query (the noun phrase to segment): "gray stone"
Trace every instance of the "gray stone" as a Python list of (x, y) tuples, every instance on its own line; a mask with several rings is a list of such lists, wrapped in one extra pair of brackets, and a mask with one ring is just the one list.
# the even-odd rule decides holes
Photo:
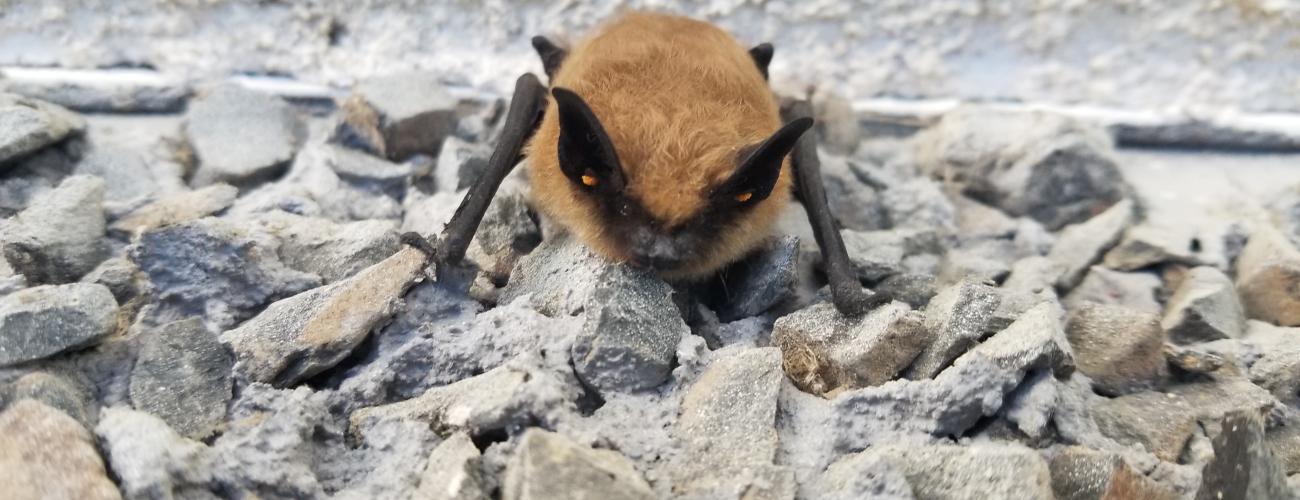
[(849, 456), (834, 463), (822, 474), (820, 488), (816, 497), (831, 500), (853, 500), (867, 498), (882, 500), (914, 500), (913, 488), (909, 485), (901, 467), (894, 464), (882, 454), (859, 453)]
[(342, 104), (343, 121), (335, 131), (334, 141), (398, 161), (404, 160), (415, 154), (435, 155), (445, 137), (455, 130), (457, 115), (456, 111), (457, 101), (444, 90), (438, 75), (430, 72), (408, 72), (365, 80), (357, 85), (352, 96)]
[(952, 193), (950, 197), (956, 212), (956, 227), (960, 234), (976, 237), (1009, 238), (1018, 235), (1020, 223), (1000, 210), (970, 198), (959, 193)]
[(526, 196), (516, 193), (500, 193), (493, 200), (471, 242), (466, 256), (495, 283), (507, 283), (513, 269), (520, 259), (541, 243), (541, 232), (529, 211)]
[(110, 291), (102, 285), (76, 283), (64, 285), (43, 285), (19, 291), (0, 298), (0, 367), (43, 358), (96, 343), (113, 332), (117, 324), (117, 305)]
[(40, 371), (27, 373), (10, 383), (0, 387), (0, 409), (26, 399), (35, 400), (60, 411), (88, 427), (94, 424), (96, 408), (93, 396), (87, 389), (71, 379), (55, 372)]
[(77, 134), (85, 129), (85, 120), (60, 106), (36, 99), (27, 98), (12, 94), (0, 93), (0, 132), (0, 163), (0, 171), (6, 171), (15, 161), (57, 142), (72, 134)]
[(3, 239), (4, 256), (12, 267), (27, 278), (31, 284), (64, 283), (74, 281), (89, 272), (110, 254), (105, 239), (105, 218), (103, 210), (104, 183), (101, 179), (85, 176), (74, 176), (66, 179), (55, 189), (45, 192), (32, 201), (31, 205), (5, 224)]
[(1271, 226), (1261, 226), (1254, 231), (1236, 262), (1237, 277), (1236, 286), (1247, 315), (1251, 318), (1267, 321), (1283, 326), (1300, 326), (1300, 251), (1279, 231)]
[(1273, 454), (1281, 464), (1286, 475), (1294, 475), (1300, 472), (1300, 427), (1293, 424), (1268, 428), (1265, 435), (1265, 443)]
[[(10, 217), (26, 208), (40, 195), (52, 189), (73, 172), (79, 156), (80, 142), (68, 141), (58, 145), (42, 149), (28, 157), (19, 160), (0, 177), (0, 218)], [(0, 170), (6, 169), (0, 165)]]
[(295, 158), (287, 173), (280, 180), (260, 187), (241, 197), (230, 210), (230, 214), (241, 215), (280, 210), (300, 215), (319, 216), (338, 221), (377, 219), (400, 219), (402, 215), (403, 186), (410, 171), (409, 167), (392, 163), (332, 145), (312, 141), (305, 145)]
[(455, 136), (447, 136), (442, 143), (432, 173), (432, 183), (437, 192), (455, 193), (468, 189), (478, 177), (482, 170), (486, 168), (487, 161), (492, 153), (492, 149), (488, 144), (480, 143), (471, 143)]
[(546, 366), (545, 360), (532, 353), (526, 353), (485, 373), (447, 385), (431, 388), (418, 397), (390, 404), (365, 408), (353, 412), (349, 421), (354, 432), (390, 421), (414, 421), (427, 426), (442, 435), (462, 431), (477, 435), (519, 425), (548, 427), (576, 413), (576, 401), (582, 390), (571, 374)]
[(1072, 289), (1081, 282), (1091, 266), (1101, 260), (1104, 253), (1118, 243), (1124, 232), (1132, 222), (1134, 217), (1134, 203), (1129, 200), (1123, 200), (1099, 214), (1085, 221), (1070, 225), (1062, 230), (1048, 257), (1059, 264), (1063, 271), (1056, 284), (1057, 288), (1064, 291)]
[(292, 270), (279, 261), (271, 243), (254, 237), (236, 224), (215, 218), (206, 218), (182, 224), (167, 226), (143, 233), (128, 250), (128, 256), (148, 279), (150, 293), (157, 302), (159, 322), (167, 322), (201, 315), (213, 330), (224, 329), (252, 316), (268, 303), (318, 285), (320, 280), (316, 276)]
[(278, 254), (282, 262), (293, 269), (319, 275), (327, 285), (351, 276), (397, 252), (399, 248), (397, 225), (395, 221), (375, 220), (337, 223), (324, 219), (300, 216), (284, 212), (277, 211), (258, 215), (252, 218), (258, 226), (278, 238), (280, 243)]
[(888, 220), (877, 189), (885, 187), (866, 182), (863, 175), (858, 175), (865, 170), (837, 155), (823, 155), (821, 159), (822, 182), (825, 189), (829, 208), (840, 227), (848, 230), (867, 231), (883, 229), (888, 227)]
[(1101, 401), (1092, 408), (1092, 417), (1103, 434), (1123, 444), (1138, 444), (1162, 460), (1172, 462), (1178, 461), (1194, 431), (1198, 430), (1201, 421), (1218, 421), (1226, 414), (1239, 410), (1249, 410), (1263, 417), (1271, 410), (1275, 401), (1267, 392), (1244, 380), (1232, 380), (1224, 382), (1206, 382), (1172, 387), (1165, 393), (1147, 391)]
[(1202, 500), (1286, 499), (1296, 495), (1288, 485), (1283, 468), (1265, 442), (1264, 422), (1261, 416), (1250, 411), (1228, 413), (1223, 419), (1220, 426), (1222, 431), (1212, 439), (1214, 456), (1204, 468), (1201, 488), (1196, 498)]
[(917, 309), (924, 308), (937, 293), (935, 277), (926, 274), (904, 273), (891, 276), (875, 285), (874, 291), (887, 294), (897, 300), (908, 304), (912, 307)]
[(201, 95), (190, 103), (185, 119), (184, 131), (198, 164), (191, 180), (192, 186), (199, 187), (222, 182), (241, 187), (250, 187), (280, 175), (293, 159), (301, 139), (303, 126), (292, 107), (280, 98), (231, 84), (224, 84)]
[(512, 279), (502, 291), (499, 303), (506, 304), (526, 295), (530, 304), (539, 311), (549, 316), (578, 314), (583, 310), (596, 287), (596, 278), (613, 265), (604, 260), (570, 235), (562, 234), (546, 238), (535, 250), (520, 260), (511, 275)]
[(104, 464), (95, 447), (94, 437), (76, 420), (55, 409), (33, 400), (21, 400), (0, 413), (0, 469), (5, 471), (4, 487), (6, 497), (18, 499), (121, 499), (119, 491), (107, 475)]
[(1062, 398), (1060, 384), (1049, 370), (1038, 370), (1029, 373), (1022, 384), (1009, 394), (1001, 412), (1003, 419), (1030, 440), (1046, 439), (1053, 432), (1049, 425)]
[(572, 351), (574, 370), (579, 379), (602, 395), (617, 392), (630, 392), (655, 387), (667, 380), (672, 367), (673, 355), (681, 337), (690, 332), (672, 299), (673, 289), (650, 273), (618, 266), (607, 268), (597, 279), (597, 283), (585, 309), (586, 319), (573, 344)]
[[(326, 409), (318, 397), (305, 387), (290, 391), (276, 391), (259, 383), (242, 388), (240, 397), (231, 408), (228, 428), (212, 445), (205, 459), (213, 477), (214, 490), (228, 492), (227, 495), (249, 498), (325, 498), (324, 487), (317, 471), (324, 472), (330, 459), (361, 458), (344, 454), (341, 450), (320, 449), (337, 431), (326, 418)], [(420, 433), (413, 432), (407, 437), (413, 442), (421, 439)], [(412, 457), (417, 463), (420, 457)]]
[(152, 70), (133, 69), (87, 70), (45, 69), (22, 72), (5, 72), (3, 86), (6, 91), (54, 103), (75, 111), (89, 113), (173, 113), (182, 111), (189, 96), (189, 88), (181, 79), (169, 77)]
[(191, 191), (186, 191), (163, 196), (148, 204), (140, 207), (118, 219), (108, 228), (115, 233), (130, 236), (167, 226), (187, 223), (219, 212), (232, 205), (238, 195), (238, 189), (227, 184), (215, 184)]
[(1081, 283), (1067, 294), (1062, 302), (1067, 309), (1077, 309), (1088, 303), (1115, 305), (1127, 307), (1131, 309), (1158, 315), (1162, 313), (1162, 308), (1155, 297), (1162, 284), (1160, 276), (1147, 272), (1137, 272), (1129, 273), (1113, 271), (1100, 266), (1093, 266)]
[(1239, 364), (1250, 366), (1244, 372), (1255, 384), (1267, 390), (1284, 403), (1291, 404), (1300, 403), (1300, 328), (1260, 327), (1264, 325), (1252, 325), (1252, 332), (1247, 338), (1250, 343), (1258, 352), (1252, 354), (1249, 359), (1235, 359)]
[(804, 391), (820, 395), (827, 395), (841, 390), (880, 385), (894, 378), (916, 358), (931, 341), (933, 332), (924, 325), (925, 318), (900, 302), (893, 302), (859, 317), (844, 317), (830, 303), (819, 303), (778, 319), (773, 330), (773, 342), (781, 349), (783, 369), (794, 384)]
[(923, 229), (901, 229), (885, 231), (864, 231), (842, 230), (841, 234), (851, 261), (859, 278), (871, 282), (878, 281), (892, 275), (904, 272), (904, 258), (922, 254), (937, 254), (942, 251), (936, 231)]
[(156, 416), (124, 407), (106, 408), (95, 430), (104, 449), (105, 458), (125, 497), (133, 499), (164, 499), (168, 498), (187, 499), (217, 498), (207, 489), (212, 480), (207, 447), (200, 443), (184, 438)]
[(1005, 397), (1018, 387), (1028, 372), (1035, 370), (1047, 370), (1063, 376), (1073, 372), (1072, 354), (1059, 322), (1050, 306), (1043, 304), (1026, 311), (1017, 321), (960, 357), (947, 369), (931, 380), (896, 380), (883, 385), (844, 392), (833, 401), (830, 425), (838, 430), (832, 443), (837, 451), (857, 451), (903, 437), (961, 436), (983, 417), (994, 415), (1000, 408)]
[(1053, 490), (1059, 500), (1117, 500), (1124, 499), (1173, 500), (1177, 497), (1174, 492), (1148, 478), (1140, 471), (1133, 468), (1118, 455), (1077, 446), (1072, 446), (1062, 450), (1051, 458), (1050, 466)]
[(1004, 239), (964, 239), (946, 250), (940, 262), (937, 279), (940, 283), (951, 284), (969, 280), (994, 284), (1005, 280), (1010, 273), (1015, 253), (1014, 243)]
[(869, 457), (876, 457), (901, 471), (917, 499), (950, 499), (980, 500), (994, 498), (1009, 498), (1053, 500), (1055, 496), (1052, 490), (1051, 474), (1047, 464), (1038, 453), (1027, 447), (1004, 444), (980, 443), (969, 446), (935, 445), (931, 446), (913, 446), (891, 445), (872, 448), (860, 454)]
[(114, 215), (121, 215), (143, 204), (153, 197), (161, 189), (152, 172), (146, 164), (143, 157), (136, 151), (116, 146), (95, 144), (77, 164), (73, 174), (94, 176), (104, 180), (104, 207), (107, 212)]
[(1007, 278), (1002, 284), (1002, 288), (1008, 290), (1035, 293), (1052, 288), (1062, 272), (1060, 265), (1051, 259), (1041, 256), (1032, 256), (1018, 260), (1011, 266), (1011, 270)]
[(225, 419), (227, 407), (231, 400), (232, 383), (231, 372), (233, 358), (197, 317), (161, 326), (148, 334), (131, 375), (130, 396), (134, 408), (156, 415), (187, 438), (202, 439), (216, 431)]
[(896, 228), (918, 227), (947, 233), (956, 230), (956, 212), (954, 206), (936, 182), (928, 178), (918, 177), (891, 186), (881, 193), (881, 203), (884, 207), (889, 227)]
[(800, 241), (798, 237), (786, 235), (779, 238), (728, 270), (726, 295), (716, 312), (721, 321), (728, 322), (758, 315), (795, 299), (799, 276), (799, 255)]
[(352, 277), (334, 284), (313, 289), (274, 303), (254, 318), (234, 329), (221, 333), (221, 341), (229, 345), (237, 358), (236, 373), (246, 380), (270, 383), (277, 387), (289, 386), (332, 367), (348, 356), (370, 333), (372, 328), (391, 317), (400, 298), (424, 273), (426, 262), (424, 254), (414, 248), (407, 248), (381, 262), (371, 266)]
[(411, 500), (488, 500), (490, 488), (479, 467), (481, 454), (467, 433), (455, 433), (438, 445), (429, 456), (417, 489)]
[(716, 498), (730, 492), (745, 491), (753, 498), (790, 498), (793, 494), (794, 483), (791, 470), (772, 465), (779, 441), (775, 425), (778, 393), (781, 385), (780, 353), (775, 347), (742, 350), (714, 361), (683, 395), (679, 420), (672, 434), (682, 447), (682, 453), (672, 467), (676, 492), (689, 498)]
[(994, 288), (972, 281), (962, 281), (943, 290), (930, 301), (925, 310), (924, 326), (933, 339), (916, 358), (904, 375), (910, 379), (932, 378), (948, 366), (952, 361), (978, 343), (988, 323), (1002, 299)]
[(1103, 262), (1107, 267), (1122, 271), (1132, 271), (1160, 264), (1176, 264), (1193, 266), (1199, 264), (1199, 260), (1192, 250), (1192, 243), (1195, 235), (1190, 232), (1169, 227), (1144, 224), (1132, 228), (1126, 233), (1122, 241), (1106, 254)]
[(656, 498), (654, 492), (626, 458), (613, 451), (590, 449), (577, 444), (557, 434), (534, 428), (524, 433), (507, 469), (502, 488), (502, 500), (555, 500), (577, 498), (598, 498), (615, 500)]
[(1020, 256), (1043, 256), (1049, 253), (1056, 240), (1056, 236), (1051, 233), (1040, 223), (1030, 218), (1022, 217), (1017, 220), (1017, 229), (1013, 241)]
[(1245, 314), (1231, 279), (1214, 267), (1196, 267), (1187, 272), (1172, 297), (1168, 301), (1165, 314), (1161, 322), (1171, 341), (1182, 344), (1211, 341), (1226, 338), (1241, 338), (1245, 329)]
[(1212, 373), (1224, 367), (1229, 361), (1226, 357), (1210, 350), (1197, 347), (1183, 347), (1172, 345), (1166, 345), (1164, 352), (1166, 360), (1172, 368), (1176, 368), (1185, 372), (1195, 374), (1207, 374)]
[(431, 195), (426, 195), (414, 190), (403, 199), (402, 232), (415, 232), (428, 237), (437, 237), (445, 225), (454, 214), (462, 199), (463, 193), (436, 192)]
[(1071, 313), (1066, 329), (1067, 337), (1074, 352), (1078, 369), (1093, 380), (1095, 389), (1101, 394), (1112, 395), (1126, 394), (1159, 387), (1169, 372), (1163, 351), (1165, 336), (1155, 315), (1119, 306), (1095, 304), (1087, 304)]
[(1057, 114), (1045, 112), (1018, 113), (968, 106), (946, 113), (937, 124), (919, 133), (913, 141), (915, 157), (922, 173), (960, 185), (967, 194), (1001, 209), (1014, 216), (1030, 216), (1054, 230), (1072, 223), (1078, 223), (1119, 201), (1129, 190), (1116, 165), (1109, 136), (1100, 128)]
[(342, 182), (369, 192), (382, 193), (394, 198), (402, 198), (408, 186), (409, 179), (412, 175), (412, 165), (405, 163), (395, 163), (364, 153), (328, 144), (323, 146), (328, 153), (326, 163)]
[(92, 271), (82, 277), (81, 282), (98, 284), (106, 286), (112, 293), (119, 304), (124, 304), (141, 295), (140, 273), (138, 267), (126, 257), (113, 257), (104, 261)]

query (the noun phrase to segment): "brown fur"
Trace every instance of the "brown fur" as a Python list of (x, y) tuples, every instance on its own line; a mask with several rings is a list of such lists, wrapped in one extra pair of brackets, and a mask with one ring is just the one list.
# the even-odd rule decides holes
[[(615, 20), (571, 49), (551, 84), (573, 90), (586, 101), (605, 127), (618, 154), (627, 183), (625, 193), (636, 199), (654, 219), (670, 229), (694, 217), (704, 208), (707, 192), (728, 178), (736, 166), (739, 149), (764, 140), (781, 126), (778, 104), (747, 50), (727, 33), (705, 22), (661, 14), (631, 13)], [(558, 116), (548, 111), (529, 146), (530, 178), (535, 205), (546, 215), (575, 234), (598, 254), (615, 261), (627, 261), (627, 250), (601, 227), (594, 202), (563, 175), (557, 163)], [(787, 159), (772, 194), (720, 231), (708, 249), (701, 249), (700, 256), (676, 271), (663, 276), (667, 279), (700, 279), (747, 254), (770, 236), (772, 225), (789, 200), (792, 176)]]

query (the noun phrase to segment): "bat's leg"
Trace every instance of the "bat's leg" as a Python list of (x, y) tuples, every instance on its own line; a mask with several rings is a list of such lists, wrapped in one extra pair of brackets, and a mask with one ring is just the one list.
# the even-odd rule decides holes
[[(843, 315), (859, 315), (892, 299), (886, 294), (865, 292), (857, 276), (829, 208), (820, 172), (820, 162), (816, 148), (816, 130), (810, 130), (800, 138), (791, 154), (797, 190), (796, 195), (806, 209), (813, 232), (823, 258), (834, 305)], [(806, 101), (798, 101), (789, 110), (787, 120), (813, 116), (811, 105)]]
[(441, 233), (437, 242), (432, 244), (415, 232), (402, 235), (402, 241), (425, 252), (436, 264), (458, 264), (462, 259), (491, 201), (503, 180), (518, 163), (523, 146), (536, 129), (545, 105), (546, 89), (533, 74), (524, 74), (518, 78), (499, 141), (483, 173), (469, 189), (456, 211)]

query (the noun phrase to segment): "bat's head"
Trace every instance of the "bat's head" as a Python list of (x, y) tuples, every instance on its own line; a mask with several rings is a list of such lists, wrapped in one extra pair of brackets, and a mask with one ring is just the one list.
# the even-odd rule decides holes
[(775, 221), (788, 202), (792, 180), (786, 158), (801, 135), (813, 124), (807, 117), (780, 126), (775, 113), (701, 113), (712, 120), (721, 115), (729, 116), (729, 123), (710, 123), (656, 114), (653, 108), (641, 114), (620, 113), (608, 129), (585, 100), (572, 91), (555, 87), (553, 105), (532, 144), (533, 197), (543, 212), (571, 231), (596, 252), (609, 259), (653, 270), (667, 280), (701, 279), (744, 256), (769, 237)]

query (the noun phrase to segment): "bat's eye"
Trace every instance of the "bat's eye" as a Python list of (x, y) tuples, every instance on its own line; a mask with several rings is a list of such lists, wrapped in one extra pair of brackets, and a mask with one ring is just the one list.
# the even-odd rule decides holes
[(581, 181), (585, 186), (592, 187), (598, 185), (598, 179), (593, 175), (585, 174), (581, 176)]
[(741, 203), (749, 201), (753, 197), (753, 193), (749, 191), (746, 191), (735, 196), (734, 198), (737, 202), (741, 202)]

